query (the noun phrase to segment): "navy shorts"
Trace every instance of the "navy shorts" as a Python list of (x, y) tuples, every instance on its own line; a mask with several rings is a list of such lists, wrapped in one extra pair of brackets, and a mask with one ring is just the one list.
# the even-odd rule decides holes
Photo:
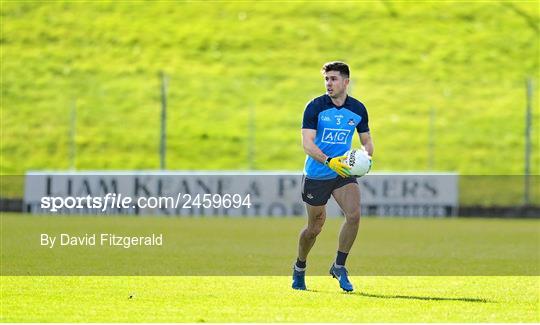
[(315, 206), (321, 206), (326, 204), (331, 195), (334, 190), (343, 186), (350, 183), (358, 183), (356, 177), (350, 177), (344, 178), (338, 175), (335, 179), (321, 180), (309, 179), (304, 174), (302, 182), (302, 198), (304, 202), (310, 205)]

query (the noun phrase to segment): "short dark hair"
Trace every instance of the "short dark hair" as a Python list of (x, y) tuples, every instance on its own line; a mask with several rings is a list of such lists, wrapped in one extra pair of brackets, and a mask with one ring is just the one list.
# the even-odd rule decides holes
[(321, 73), (323, 73), (331, 71), (336, 71), (340, 72), (341, 75), (347, 78), (351, 77), (350, 76), (350, 72), (349, 67), (346, 63), (339, 61), (331, 61), (333, 62), (328, 62), (324, 64), (322, 68)]

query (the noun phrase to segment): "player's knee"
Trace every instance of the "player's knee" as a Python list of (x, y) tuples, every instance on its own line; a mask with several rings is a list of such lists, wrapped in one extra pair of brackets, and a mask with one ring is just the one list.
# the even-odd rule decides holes
[(354, 225), (359, 225), (360, 219), (360, 210), (356, 210), (358, 211), (353, 211), (353, 212), (346, 215), (346, 219), (347, 223)]
[(308, 227), (307, 232), (307, 236), (311, 238), (314, 238), (318, 236), (322, 230), (322, 225), (314, 225), (310, 227)]

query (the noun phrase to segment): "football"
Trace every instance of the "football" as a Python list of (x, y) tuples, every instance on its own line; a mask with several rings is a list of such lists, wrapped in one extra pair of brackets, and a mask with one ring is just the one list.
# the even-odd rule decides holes
[(370, 171), (372, 163), (371, 159), (368, 155), (366, 151), (362, 149), (351, 149), (345, 153), (346, 158), (342, 161), (350, 167), (351, 176), (355, 176), (360, 177), (366, 174)]

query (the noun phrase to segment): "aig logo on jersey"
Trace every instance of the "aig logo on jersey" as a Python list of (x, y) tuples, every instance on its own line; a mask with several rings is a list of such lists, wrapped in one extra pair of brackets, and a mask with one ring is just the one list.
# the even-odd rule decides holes
[(346, 144), (346, 141), (350, 132), (350, 130), (343, 129), (339, 129), (325, 128), (323, 132), (322, 138), (321, 142), (325, 143), (334, 144)]

